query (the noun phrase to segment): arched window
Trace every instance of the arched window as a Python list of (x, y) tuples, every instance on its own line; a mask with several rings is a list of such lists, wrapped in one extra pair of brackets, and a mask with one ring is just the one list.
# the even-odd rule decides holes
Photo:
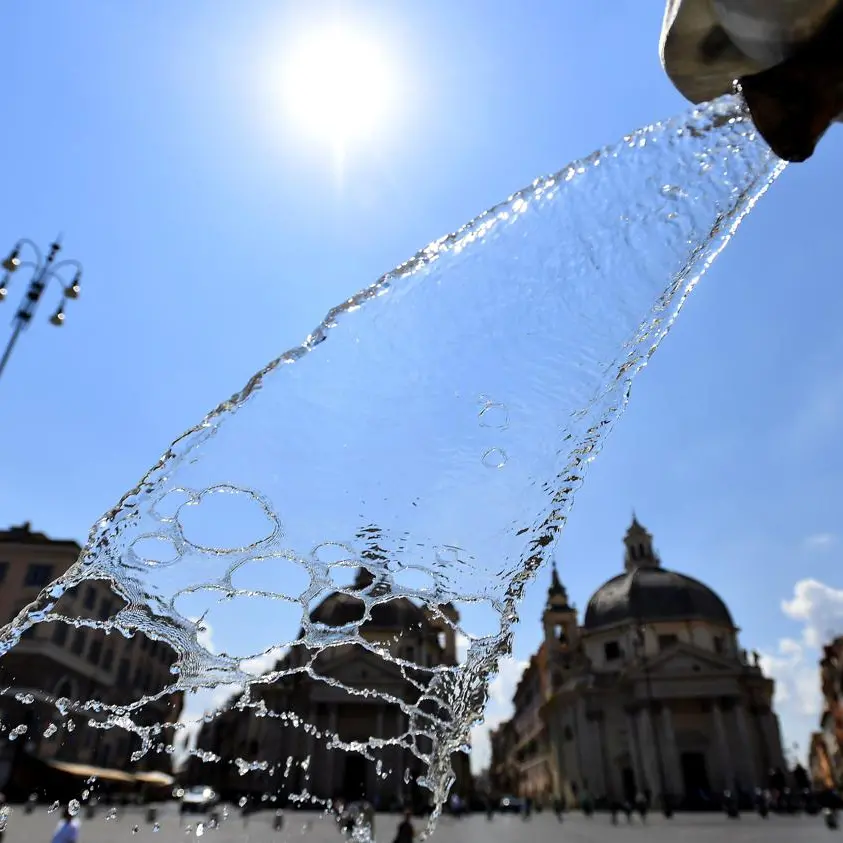
[(72, 682), (68, 678), (64, 677), (56, 686), (55, 695), (56, 698), (66, 698), (72, 700), (75, 698), (74, 690)]

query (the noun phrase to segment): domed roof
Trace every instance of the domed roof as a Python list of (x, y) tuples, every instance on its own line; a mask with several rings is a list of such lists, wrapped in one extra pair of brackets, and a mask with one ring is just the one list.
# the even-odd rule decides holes
[(611, 579), (598, 589), (589, 601), (584, 618), (584, 628), (594, 629), (626, 621), (640, 623), (680, 620), (701, 620), (720, 625), (734, 627), (730, 612), (720, 597), (704, 584), (690, 577), (659, 567), (648, 568), (640, 567)]
[(706, 585), (688, 576), (662, 568), (660, 560), (652, 547), (652, 537), (633, 515), (633, 521), (624, 539), (626, 547), (626, 572), (611, 579), (599, 588), (589, 601), (584, 618), (584, 629), (594, 629), (624, 622), (646, 623), (663, 621), (698, 620), (734, 627), (730, 612), (720, 597)]
[[(370, 618), (365, 625), (369, 628), (373, 627), (391, 629), (429, 629), (431, 625), (423, 609), (405, 597), (396, 597), (385, 602), (378, 603), (371, 608)], [(310, 615), (311, 621), (334, 627), (342, 626), (360, 621), (364, 617), (365, 605), (363, 600), (355, 596), (342, 592), (334, 592), (313, 609)], [(385, 593), (373, 575), (366, 568), (359, 568), (352, 588), (356, 591), (367, 590), (374, 595), (378, 593), (381, 597)]]
[[(426, 629), (430, 624), (423, 610), (406, 598), (398, 597), (392, 600), (374, 605), (371, 610), (371, 620), (367, 621), (366, 626), (391, 629)], [(336, 627), (360, 621), (364, 615), (364, 602), (359, 598), (338, 592), (330, 595), (311, 612), (310, 620), (327, 626)]]

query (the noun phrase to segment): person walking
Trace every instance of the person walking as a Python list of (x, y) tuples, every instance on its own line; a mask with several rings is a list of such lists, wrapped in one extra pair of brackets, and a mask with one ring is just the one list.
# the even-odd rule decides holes
[(408, 810), (405, 812), (403, 821), (399, 824), (394, 841), (394, 843), (413, 843), (415, 832), (411, 820), (412, 816), (412, 812)]
[(79, 822), (75, 817), (67, 806), (52, 838), (51, 843), (77, 843), (79, 836)]

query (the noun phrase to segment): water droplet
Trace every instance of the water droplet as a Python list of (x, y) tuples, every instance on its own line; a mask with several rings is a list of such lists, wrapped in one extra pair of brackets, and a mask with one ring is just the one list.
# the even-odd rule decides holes
[(509, 422), (509, 413), (507, 407), (503, 404), (485, 400), (479, 413), (479, 422), (482, 427), (492, 428), (502, 430), (508, 428)]
[(52, 737), (58, 730), (57, 726), (53, 722), (46, 727), (43, 733), (43, 737), (48, 738)]
[(48, 813), (51, 814), (58, 810), (60, 807), (60, 802), (57, 800), (50, 805), (48, 809)]
[(238, 802), (238, 806), (242, 808), (243, 807), (247, 804), (247, 798), (243, 795)]
[(152, 831), (154, 833), (156, 833), (160, 832), (160, 825), (157, 821), (153, 824)]
[(185, 828), (184, 832), (185, 836), (189, 836), (193, 833), (193, 828), (192, 824), (188, 823), (185, 827)]
[(76, 816), (80, 809), (80, 805), (79, 801), (75, 799), (71, 799), (68, 804), (68, 813), (72, 816)]
[(75, 723), (72, 719), (68, 719), (65, 724), (65, 729), (69, 732), (73, 732), (75, 729)]
[(108, 811), (106, 815), (106, 822), (112, 822), (117, 820), (118, 816), (117, 807), (111, 807)]
[(139, 830), (139, 826), (138, 825), (134, 825), (132, 828), (132, 833), (133, 835), (138, 834)]
[(205, 827), (203, 823), (199, 822), (196, 827), (195, 834), (198, 838), (199, 837), (203, 836), (205, 832)]
[(487, 468), (494, 469), (498, 469), (502, 468), (506, 465), (508, 458), (506, 452), (499, 448), (494, 447), (489, 449), (483, 454), (482, 461)]

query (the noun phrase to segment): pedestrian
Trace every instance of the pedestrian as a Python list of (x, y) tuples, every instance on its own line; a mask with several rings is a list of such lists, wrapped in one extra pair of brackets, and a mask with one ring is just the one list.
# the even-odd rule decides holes
[(641, 818), (642, 823), (646, 823), (646, 819), (648, 810), (648, 803), (646, 795), (639, 791), (636, 796), (635, 803), (636, 801), (636, 808)]
[(404, 819), (399, 825), (394, 839), (394, 843), (410, 843), (414, 840), (415, 832), (411, 821), (412, 815), (411, 811), (406, 810), (404, 814)]
[(79, 822), (67, 806), (64, 810), (63, 815), (53, 835), (51, 843), (77, 843), (79, 836)]

